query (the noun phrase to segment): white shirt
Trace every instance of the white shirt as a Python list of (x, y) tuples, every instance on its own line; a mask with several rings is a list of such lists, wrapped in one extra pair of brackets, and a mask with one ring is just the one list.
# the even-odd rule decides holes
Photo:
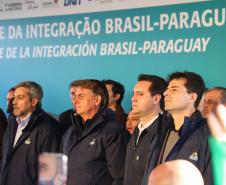
[(26, 127), (30, 119), (30, 114), (28, 117), (23, 120), (22, 120), (18, 117), (16, 118), (18, 125), (17, 130), (14, 141), (14, 147), (22, 134), (23, 129)]
[(156, 116), (143, 126), (142, 123), (142, 121), (138, 124), (139, 134), (137, 138), (136, 145), (138, 143), (141, 133), (147, 128), (157, 119), (159, 115)]

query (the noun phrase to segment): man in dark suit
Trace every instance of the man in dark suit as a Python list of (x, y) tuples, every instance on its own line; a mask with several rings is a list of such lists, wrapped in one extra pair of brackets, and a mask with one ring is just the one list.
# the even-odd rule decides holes
[(37, 166), (38, 162), (38, 156), (43, 152), (59, 152), (59, 143), (60, 145), (59, 135), (58, 124), (56, 120), (45, 112), (41, 107), (41, 101), (43, 96), (43, 92), (41, 86), (35, 82), (31, 81), (26, 81), (18, 84), (15, 88), (15, 96), (13, 102), (13, 115), (9, 117), (7, 130), (5, 132), (3, 142), (2, 164), (1, 171), (1, 176), (0, 180), (2, 185), (32, 185), (37, 184), (38, 170)]

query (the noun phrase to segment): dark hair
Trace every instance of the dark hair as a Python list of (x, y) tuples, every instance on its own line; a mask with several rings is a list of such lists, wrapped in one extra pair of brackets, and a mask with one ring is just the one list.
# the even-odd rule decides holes
[(37, 107), (41, 107), (41, 102), (43, 95), (43, 91), (41, 86), (37, 83), (33, 81), (24, 81), (20, 83), (15, 86), (15, 90), (16, 89), (20, 87), (23, 87), (28, 89), (29, 91), (29, 95), (31, 99), (33, 98), (37, 98), (38, 100), (38, 102)]
[(226, 88), (218, 86), (219, 87), (214, 87), (209, 89), (207, 92), (209, 92), (213, 90), (215, 90), (220, 91), (221, 95), (220, 99), (220, 103), (225, 104), (226, 104)]
[(15, 91), (15, 89), (16, 88), (12, 87), (8, 90), (8, 92)]
[(107, 79), (109, 80), (103, 80), (103, 83), (106, 85), (112, 85), (112, 89), (113, 95), (119, 94), (120, 96), (120, 97), (117, 101), (117, 105), (120, 105), (123, 99), (125, 91), (124, 86), (120, 83), (113, 80)]
[(81, 80), (76, 80), (72, 82), (71, 81), (70, 87), (80, 87), (91, 90), (94, 94), (99, 95), (101, 96), (101, 100), (100, 107), (102, 108), (106, 108), (108, 104), (109, 98), (108, 99), (108, 94), (107, 90), (105, 86), (101, 81), (94, 79), (85, 79)]
[(164, 98), (163, 94), (166, 89), (167, 84), (165, 80), (162, 78), (158, 76), (145, 74), (140, 74), (138, 77), (138, 81), (146, 81), (151, 82), (151, 84), (149, 88), (149, 91), (152, 96), (157, 95), (155, 94), (159, 94), (161, 95), (160, 106), (161, 109), (164, 110)]
[(194, 104), (194, 107), (197, 108), (202, 97), (202, 95), (205, 89), (205, 83), (202, 77), (198, 74), (193, 72), (185, 71), (183, 72), (175, 72), (169, 75), (168, 80), (168, 82), (173, 81), (171, 80), (182, 78), (186, 80), (185, 84), (184, 85), (186, 88), (188, 93), (195, 93), (197, 94), (197, 98)]
[[(9, 100), (7, 96), (8, 105), (7, 103), (7, 108), (6, 112), (9, 113), (13, 113), (13, 103), (14, 97), (10, 99)], [(13, 92), (15, 92), (15, 88), (13, 87), (12, 87), (8, 90), (7, 94), (11, 92), (15, 93)]]

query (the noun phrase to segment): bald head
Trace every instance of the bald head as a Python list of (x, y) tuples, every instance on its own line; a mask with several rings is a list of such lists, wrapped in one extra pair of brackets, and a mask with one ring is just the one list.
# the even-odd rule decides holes
[(151, 173), (149, 177), (149, 180), (148, 185), (197, 185), (204, 185), (203, 179), (201, 174), (197, 168), (190, 162), (185, 160), (176, 160), (172, 161), (166, 162), (156, 167)]

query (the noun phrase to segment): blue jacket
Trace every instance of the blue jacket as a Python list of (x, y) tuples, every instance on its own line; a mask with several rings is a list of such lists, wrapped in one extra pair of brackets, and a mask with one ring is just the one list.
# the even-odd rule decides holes
[(87, 121), (83, 126), (81, 123), (81, 118), (78, 116), (76, 116), (76, 120), (73, 124), (67, 131), (63, 137), (62, 146), (63, 153), (65, 153), (68, 157), (68, 176), (67, 185), (122, 185), (124, 173), (124, 165), (126, 152), (126, 148), (128, 139), (126, 136), (126, 131), (120, 123), (116, 122), (112, 115), (108, 110), (104, 109), (99, 111), (92, 119)]
[[(184, 122), (182, 126), (179, 131), (179, 139), (170, 152), (165, 160), (168, 161), (178, 159), (184, 159), (189, 161), (193, 163), (200, 171), (204, 179), (205, 185), (213, 185), (212, 170), (211, 164), (210, 151), (208, 143), (208, 138), (210, 134), (206, 121), (206, 119), (202, 118), (201, 113), (197, 111), (190, 117), (185, 117)], [(174, 129), (173, 124), (173, 118), (169, 116), (167, 124), (163, 129), (166, 131), (160, 131), (164, 134), (159, 134), (159, 137), (154, 147), (149, 149), (154, 149), (153, 153), (155, 152), (158, 154), (153, 156), (153, 155), (149, 157), (149, 162), (143, 180), (143, 185), (147, 185), (148, 179), (149, 174), (154, 168), (158, 164), (161, 163), (161, 154), (164, 146), (164, 142), (165, 142), (171, 130)], [(156, 163), (157, 160), (157, 164)]]

